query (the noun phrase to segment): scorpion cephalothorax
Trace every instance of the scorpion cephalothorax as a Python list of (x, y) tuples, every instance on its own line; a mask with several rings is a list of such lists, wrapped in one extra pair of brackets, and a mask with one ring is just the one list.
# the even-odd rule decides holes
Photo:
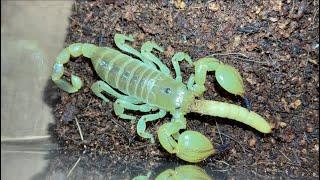
[[(163, 53), (163, 49), (155, 43), (150, 41), (143, 44), (140, 52), (125, 43), (125, 41), (134, 41), (133, 37), (119, 34), (115, 34), (115, 44), (121, 50), (136, 57), (134, 58), (111, 48), (105, 47), (98, 47), (92, 44), (82, 43), (78, 43), (72, 44), (64, 49), (58, 56), (53, 68), (52, 79), (57, 86), (69, 93), (77, 92), (82, 87), (82, 82), (79, 77), (71, 74), (71, 84), (62, 78), (64, 71), (63, 65), (69, 61), (70, 56), (77, 57), (81, 55), (90, 58), (95, 70), (102, 80), (94, 83), (91, 87), (92, 91), (105, 102), (109, 102), (108, 98), (101, 93), (106, 92), (118, 98), (114, 103), (114, 110), (116, 115), (123, 119), (136, 120), (135, 116), (125, 114), (124, 109), (137, 110), (143, 112), (147, 112), (156, 111), (152, 114), (144, 115), (138, 120), (137, 127), (137, 132), (142, 138), (150, 139), (153, 144), (155, 142), (152, 134), (146, 130), (146, 122), (153, 121), (163, 117), (169, 112), (172, 116), (172, 121), (164, 124), (159, 128), (157, 132), (160, 143), (169, 153), (176, 153), (179, 158), (191, 162), (199, 162), (214, 153), (214, 149), (210, 141), (200, 133), (195, 131), (185, 131), (180, 134), (179, 131), (186, 128), (186, 123), (185, 114), (192, 112), (228, 118), (242, 122), (264, 133), (271, 133), (270, 125), (259, 115), (242, 107), (236, 105), (215, 101), (203, 100), (202, 96), (206, 88), (204, 87), (207, 71), (215, 71), (215, 76), (220, 86), (230, 93), (244, 97), (244, 88), (242, 78), (236, 69), (217, 60), (211, 57), (205, 57), (193, 62), (187, 53), (179, 52), (172, 57), (172, 63), (177, 77), (173, 78), (168, 68), (151, 51), (155, 49)], [(182, 81), (179, 62), (185, 60), (195, 67), (195, 74), (191, 75), (186, 86)], [(120, 93), (114, 89), (120, 90)]]

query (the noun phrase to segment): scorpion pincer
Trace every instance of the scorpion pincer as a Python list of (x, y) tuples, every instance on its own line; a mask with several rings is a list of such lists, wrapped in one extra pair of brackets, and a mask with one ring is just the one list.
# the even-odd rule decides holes
[[(135, 116), (129, 115), (124, 113), (125, 109), (130, 110), (135, 110), (143, 112), (154, 112), (143, 116), (137, 121), (137, 132), (140, 137), (148, 139), (153, 143), (155, 142), (152, 134), (146, 130), (146, 123), (152, 121), (162, 118), (169, 112), (172, 116), (172, 120), (160, 126), (157, 132), (158, 138), (162, 147), (170, 153), (174, 153), (180, 158), (189, 162), (200, 162), (216, 152), (209, 139), (199, 132), (187, 130), (181, 133), (180, 131), (186, 129), (186, 120), (184, 116), (188, 113), (192, 112), (231, 119), (241, 122), (250, 126), (263, 133), (271, 133), (271, 128), (268, 122), (258, 114), (245, 108), (235, 105), (222, 102), (206, 100), (202, 98), (205, 89), (206, 72), (215, 71), (215, 77), (222, 88), (230, 93), (244, 97), (244, 87), (242, 79), (238, 71), (231, 66), (225, 64), (212, 57), (205, 57), (193, 62), (187, 53), (179, 52), (172, 57), (172, 63), (176, 75), (174, 79), (171, 74), (169, 68), (162, 63), (161, 60), (152, 53), (153, 50), (163, 52), (163, 48), (157, 45), (155, 42), (149, 41), (143, 44), (140, 52), (124, 42), (126, 41), (134, 41), (133, 36), (127, 36), (116, 33), (114, 40), (117, 47), (128, 54), (121, 53), (120, 51), (106, 47), (99, 47), (93, 44), (81, 43), (74, 43), (62, 50), (56, 59), (53, 69), (52, 78), (53, 82), (60, 88), (69, 93), (77, 92), (82, 86), (82, 81), (77, 75), (71, 75), (71, 83), (62, 78), (64, 73), (64, 69), (63, 65), (69, 61), (71, 55), (73, 57), (83, 56), (90, 59), (96, 72), (102, 80), (95, 82), (91, 87), (94, 94), (101, 98), (104, 102), (109, 102), (108, 98), (101, 93), (105, 92), (117, 98), (113, 106), (116, 115), (123, 119), (136, 120)], [(179, 62), (185, 60), (190, 64), (195, 67), (195, 73), (190, 76), (186, 85), (182, 81)], [(133, 57), (126, 54), (133, 55)]]

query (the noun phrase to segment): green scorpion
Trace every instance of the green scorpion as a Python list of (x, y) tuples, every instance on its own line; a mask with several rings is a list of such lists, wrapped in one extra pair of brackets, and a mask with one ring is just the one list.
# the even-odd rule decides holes
[[(91, 87), (92, 91), (105, 102), (109, 102), (109, 100), (103, 93), (109, 93), (117, 98), (113, 105), (114, 109), (116, 115), (123, 119), (132, 120), (136, 120), (135, 116), (129, 115), (124, 113), (125, 110), (135, 110), (143, 112), (149, 112), (153, 111), (153, 113), (142, 116), (137, 123), (137, 135), (150, 140), (153, 144), (155, 141), (152, 134), (146, 130), (146, 123), (152, 121), (162, 118), (169, 112), (172, 116), (172, 120), (160, 126), (157, 132), (158, 138), (162, 147), (170, 153), (174, 153), (180, 158), (189, 162), (200, 162), (216, 152), (209, 139), (200, 133), (195, 131), (188, 130), (180, 133), (180, 131), (186, 129), (186, 118), (184, 117), (187, 113), (192, 112), (231, 119), (244, 123), (254, 128), (263, 133), (271, 133), (271, 128), (268, 122), (258, 114), (245, 108), (235, 105), (227, 103), (214, 101), (204, 100), (203, 95), (206, 89), (204, 86), (207, 72), (211, 71), (215, 71), (215, 77), (222, 88), (230, 93), (244, 97), (244, 87), (242, 79), (238, 71), (234, 68), (221, 62), (214, 58), (210, 57), (205, 57), (193, 62), (187, 53), (179, 52), (172, 57), (172, 63), (176, 75), (174, 79), (171, 74), (169, 68), (162, 63), (161, 60), (152, 53), (153, 50), (164, 52), (163, 48), (151, 41), (145, 42), (142, 46), (140, 52), (135, 49), (126, 43), (126, 41), (134, 41), (133, 36), (127, 36), (120, 34), (116, 34), (114, 40), (117, 47), (121, 50), (136, 57), (134, 58), (114, 49), (106, 47), (99, 47), (93, 44), (81, 43), (74, 43), (62, 50), (56, 59), (53, 69), (52, 78), (53, 82), (60, 88), (69, 93), (77, 92), (82, 86), (82, 81), (78, 76), (71, 74), (71, 84), (63, 78), (64, 70), (63, 65), (69, 61), (70, 56), (75, 57), (83, 56), (90, 59), (96, 72), (102, 80), (94, 83)], [(179, 62), (185, 60), (191, 65), (195, 67), (195, 74), (190, 76), (186, 86), (182, 81)]]
[[(197, 166), (193, 165), (182, 165), (184, 166), (179, 166), (173, 169), (168, 169), (162, 172), (157, 176), (156, 175), (155, 180), (200, 180), (212, 180), (212, 178), (207, 174), (205, 170)], [(153, 172), (150, 172), (145, 176), (142, 175), (134, 177), (133, 180), (149, 180), (152, 173)]]

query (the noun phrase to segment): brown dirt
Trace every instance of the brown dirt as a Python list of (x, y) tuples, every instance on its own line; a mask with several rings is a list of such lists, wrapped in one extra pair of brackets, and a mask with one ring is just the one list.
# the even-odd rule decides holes
[[(65, 46), (75, 42), (87, 42), (102, 46), (115, 47), (113, 39), (115, 33), (132, 34), (137, 37), (132, 46), (139, 49), (142, 43), (148, 40), (153, 40), (165, 48), (165, 52), (157, 55), (172, 69), (170, 59), (175, 52), (186, 52), (195, 60), (201, 57), (215, 54), (218, 59), (237, 68), (243, 77), (246, 89), (246, 95), (251, 101), (253, 110), (267, 119), (275, 127), (270, 135), (264, 135), (244, 125), (224, 119), (194, 114), (187, 115), (189, 129), (199, 131), (209, 138), (215, 146), (227, 143), (230, 148), (198, 164), (206, 169), (209, 174), (216, 177), (217, 170), (230, 177), (248, 177), (263, 178), (280, 177), (295, 178), (300, 177), (319, 178), (319, 69), (319, 1), (281, 1), (273, 0), (269, 2), (240, 1), (232, 2), (214, 1), (216, 2), (185, 1), (185, 5), (161, 0), (152, 2), (136, 1), (79, 1), (75, 2)], [(69, 77), (71, 72), (81, 77), (84, 81), (84, 87), (78, 93), (70, 94), (61, 91), (61, 100), (53, 110), (56, 120), (50, 129), (55, 139), (63, 148), (76, 154), (84, 153), (89, 155), (89, 159), (95, 160), (85, 165), (105, 175), (111, 175), (112, 171), (107, 172), (108, 167), (127, 167), (122, 172), (136, 171), (120, 177), (126, 178), (146, 172), (160, 166), (162, 162), (178, 164), (186, 164), (162, 149), (157, 140), (154, 145), (138, 137), (135, 130), (136, 123), (120, 119), (114, 114), (111, 102), (105, 104), (90, 91), (90, 86), (99, 79), (87, 58), (81, 57), (72, 60), (67, 64), (65, 76)], [(218, 86), (211, 72), (207, 78), (205, 98), (228, 102), (241, 105), (240, 99), (224, 92)], [(171, 118), (168, 116), (153, 123), (148, 123), (148, 129), (156, 136), (156, 129)], [(185, 63), (180, 63), (185, 80), (194, 70)], [(79, 121), (85, 141), (81, 141), (75, 120)], [(67, 166), (71, 167), (77, 158), (73, 158)], [(55, 166), (64, 166), (56, 159)], [(107, 158), (97, 163), (99, 158)], [(139, 171), (129, 167), (139, 167)]]

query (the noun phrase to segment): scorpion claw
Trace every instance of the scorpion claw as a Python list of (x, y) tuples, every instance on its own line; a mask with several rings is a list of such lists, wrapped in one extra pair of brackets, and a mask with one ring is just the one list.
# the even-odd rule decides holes
[(158, 133), (158, 138), (162, 147), (172, 154), (175, 153), (179, 158), (189, 162), (199, 162), (205, 159), (209, 156), (215, 153), (215, 152), (214, 148), (209, 139), (200, 133), (195, 131), (186, 131), (182, 133), (178, 138), (177, 136), (178, 142), (172, 137), (172, 135), (177, 133), (173, 133), (178, 131), (173, 123), (165, 123), (159, 128)]
[(215, 73), (218, 83), (227, 91), (233, 94), (243, 96), (244, 92), (244, 87), (242, 79), (238, 71), (233, 67), (228, 65), (222, 64), (221, 64)]
[(215, 151), (209, 139), (200, 133), (195, 131), (184, 131), (180, 136), (178, 140), (177, 152), (177, 156), (182, 159), (189, 162), (199, 162), (205, 159), (211, 155), (214, 154)]

